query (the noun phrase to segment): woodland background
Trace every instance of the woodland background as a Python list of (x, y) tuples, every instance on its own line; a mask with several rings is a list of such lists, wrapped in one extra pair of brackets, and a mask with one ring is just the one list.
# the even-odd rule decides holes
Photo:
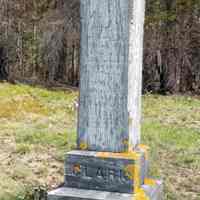
[[(70, 85), (71, 86), (78, 86), (79, 82), (79, 43), (80, 39), (79, 12), (79, 0), (0, 0), (0, 79), (6, 79), (12, 83), (19, 82), (31, 84), (38, 84), (50, 87)], [(200, 94), (200, 0), (147, 0), (145, 30), (144, 53), (143, 86), (143, 91), (166, 93), (191, 93)]]

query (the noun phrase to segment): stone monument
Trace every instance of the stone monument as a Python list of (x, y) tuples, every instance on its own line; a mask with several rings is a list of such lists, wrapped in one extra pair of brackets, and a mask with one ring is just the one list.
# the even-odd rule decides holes
[[(81, 23), (80, 91), (79, 104), (77, 149), (66, 154), (64, 186), (48, 193), (48, 200), (75, 200), (80, 199), (93, 200), (123, 200), (160, 200), (162, 196), (162, 182), (148, 178), (148, 148), (144, 145), (140, 145), (140, 106), (141, 92), (142, 42), (143, 34), (137, 37), (137, 30), (143, 30), (143, 19), (138, 27), (135, 20), (139, 19), (133, 11), (135, 5), (130, 2), (135, 2), (138, 0), (80, 0)], [(138, 8), (143, 8), (141, 3)], [(129, 46), (129, 41), (134, 43)], [(133, 49), (140, 46), (138, 50)], [(138, 65), (134, 66), (136, 60)]]

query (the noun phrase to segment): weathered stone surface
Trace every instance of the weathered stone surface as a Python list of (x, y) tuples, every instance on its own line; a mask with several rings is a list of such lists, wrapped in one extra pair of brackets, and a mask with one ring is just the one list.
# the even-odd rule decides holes
[(129, 124), (129, 140), (130, 148), (133, 149), (141, 142), (141, 113), (142, 79), (143, 56), (143, 44), (144, 26), (145, 4), (145, 0), (129, 0), (129, 11), (130, 9), (129, 28), (130, 33), (129, 36), (129, 61), (128, 84), (128, 102)]
[(157, 184), (153, 186), (151, 185), (142, 185), (142, 187), (145, 192), (150, 199), (151, 200), (162, 200), (163, 198), (163, 185), (162, 181), (157, 180), (156, 183)]
[(88, 190), (73, 188), (64, 187), (53, 191), (48, 194), (48, 200), (83, 200), (81, 199), (90, 200), (128, 200), (132, 198), (132, 195), (130, 194), (115, 193), (102, 191)]
[[(92, 189), (105, 191), (127, 193), (133, 193), (134, 187), (135, 177), (139, 177), (141, 185), (144, 181), (144, 179), (146, 176), (147, 169), (144, 152), (137, 152), (138, 158), (131, 157), (127, 153), (128, 156), (112, 153), (103, 153), (87, 151), (73, 151), (66, 154), (65, 173), (65, 186), (86, 189)], [(139, 171), (135, 171), (135, 167), (139, 167)]]
[[(79, 189), (75, 188), (63, 187), (48, 193), (48, 200), (136, 200), (136, 195), (140, 195), (138, 194), (116, 193), (112, 192), (89, 190)], [(157, 184), (153, 186), (145, 185), (141, 186), (146, 194), (146, 198), (137, 198), (137, 200), (139, 199), (148, 200), (162, 200), (162, 195), (163, 189), (162, 182), (158, 181), (157, 180)]]
[(128, 43), (129, 39), (129, 22), (128, 18), (129, 8), (129, 0), (80, 0), (81, 20), (81, 46), (80, 69), (80, 94), (78, 132), (78, 148), (82, 150), (107, 151), (114, 152), (123, 152), (128, 150), (129, 137), (128, 130), (128, 61), (128, 51), (129, 47)]

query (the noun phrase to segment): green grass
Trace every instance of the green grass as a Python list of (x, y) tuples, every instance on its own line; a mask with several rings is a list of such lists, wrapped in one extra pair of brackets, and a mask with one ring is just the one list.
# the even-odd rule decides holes
[(176, 200), (183, 199), (187, 200), (192, 199), (196, 200), (200, 199), (200, 156), (200, 100), (198, 97), (180, 96), (169, 96), (145, 95), (143, 103), (143, 121), (142, 132), (143, 142), (151, 147), (151, 164), (152, 162), (151, 175), (158, 177), (162, 177), (165, 183), (165, 200)]
[[(76, 133), (76, 124), (77, 112), (74, 103), (77, 99), (78, 92), (69, 90), (65, 91), (51, 91), (41, 88), (22, 85), (12, 85), (5, 83), (0, 83), (0, 189), (0, 200), (29, 200), (33, 197), (31, 192), (33, 187), (41, 185), (51, 188), (59, 184), (63, 181), (63, 167), (64, 153), (69, 150), (75, 147)], [(151, 148), (150, 158), (151, 162), (151, 175), (163, 179), (165, 183), (165, 200), (200, 200), (200, 97), (180, 96), (163, 96), (147, 94), (143, 98), (142, 138), (142, 142), (150, 146)]]
[(0, 86), (0, 165), (0, 200), (16, 200), (22, 198), (25, 194), (28, 188), (33, 186), (42, 185), (49, 183), (48, 187), (50, 188), (62, 182), (63, 178), (63, 167), (64, 153), (70, 149), (74, 148), (76, 136), (75, 132), (76, 116), (75, 108), (74, 104), (77, 98), (77, 92), (71, 91), (49, 91), (45, 89), (32, 87), (23, 85), (12, 85), (5, 83), (1, 83)]

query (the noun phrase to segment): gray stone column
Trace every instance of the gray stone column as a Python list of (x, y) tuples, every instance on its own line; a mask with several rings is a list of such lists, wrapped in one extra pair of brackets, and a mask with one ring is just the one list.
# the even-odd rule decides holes
[(129, 0), (80, 0), (81, 18), (81, 37), (80, 92), (78, 132), (78, 148), (84, 150), (106, 151), (115, 152), (123, 152), (128, 150), (128, 142), (129, 138), (128, 133), (128, 111), (127, 107), (128, 101), (128, 52), (129, 48), (128, 44), (129, 32), (129, 22), (128, 18), (129, 4)]

